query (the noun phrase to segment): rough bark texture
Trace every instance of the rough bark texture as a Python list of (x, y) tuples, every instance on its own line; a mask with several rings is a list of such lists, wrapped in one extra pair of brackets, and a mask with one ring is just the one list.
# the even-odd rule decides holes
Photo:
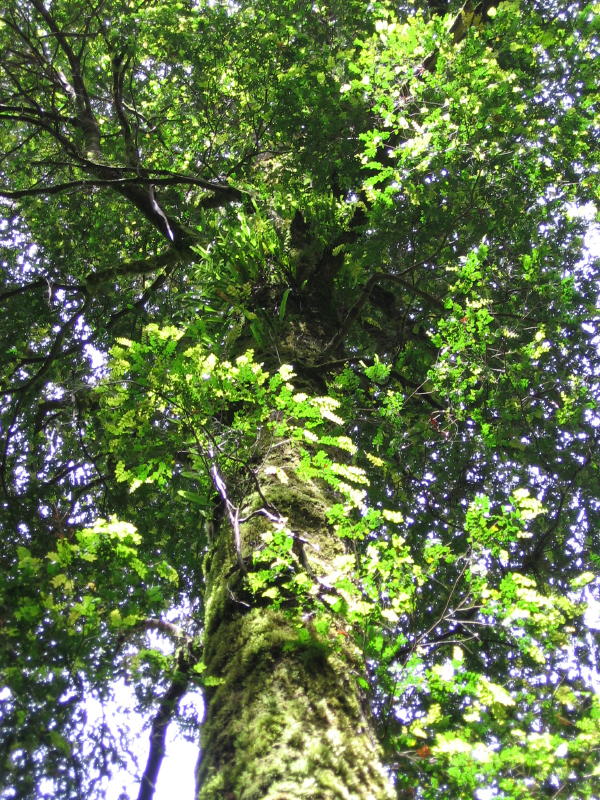
[[(205, 656), (208, 674), (221, 682), (207, 691), (207, 717), (203, 728), (201, 757), (198, 770), (198, 800), (388, 800), (393, 796), (365, 710), (356, 678), (361, 662), (352, 651), (314, 637), (299, 637), (300, 614), (258, 606), (244, 588), (244, 581), (232, 543), (232, 533), (224, 526), (208, 566)], [(299, 480), (294, 474), (294, 454), (284, 448), (272, 451), (268, 461), (286, 469), (290, 483), (277, 485), (273, 476), (264, 476), (261, 485), (265, 497), (288, 521), (289, 528), (306, 542), (299, 557), (315, 575), (324, 575), (332, 558), (345, 550), (342, 542), (326, 527), (325, 510), (332, 500), (329, 488)], [(244, 562), (252, 569), (251, 553), (260, 547), (260, 534), (270, 523), (259, 514), (241, 527)], [(248, 499), (244, 514), (264, 504), (257, 493)], [(310, 619), (303, 622), (310, 632)]]

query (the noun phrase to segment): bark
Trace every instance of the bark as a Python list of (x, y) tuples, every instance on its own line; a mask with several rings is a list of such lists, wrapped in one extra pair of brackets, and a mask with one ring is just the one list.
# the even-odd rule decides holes
[[(207, 689), (206, 712), (197, 777), (197, 800), (390, 800), (394, 795), (380, 759), (380, 753), (356, 680), (361, 671), (361, 657), (336, 634), (320, 638), (311, 628), (311, 621), (294, 600), (275, 610), (263, 598), (253, 597), (247, 588), (247, 571), (259, 568), (261, 537), (272, 523), (265, 515), (255, 513), (240, 529), (242, 568), (230, 527), (223, 525), (208, 562), (205, 644), (206, 673), (218, 684)], [(316, 582), (330, 570), (332, 558), (344, 552), (343, 542), (328, 528), (325, 513), (333, 498), (330, 488), (315, 481), (309, 483), (294, 476), (296, 454), (280, 442), (271, 450), (258, 474), (261, 489), (246, 499), (242, 519), (267, 504), (285, 519), (294, 536), (297, 567), (305, 569)], [(263, 471), (267, 463), (284, 469), (290, 481), (284, 485)]]

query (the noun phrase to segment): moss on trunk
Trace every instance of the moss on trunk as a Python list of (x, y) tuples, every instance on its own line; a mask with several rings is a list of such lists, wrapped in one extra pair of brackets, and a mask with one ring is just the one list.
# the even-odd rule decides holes
[[(208, 674), (217, 684), (207, 689), (206, 712), (198, 774), (198, 800), (389, 800), (393, 796), (356, 679), (361, 662), (352, 651), (320, 639), (309, 630), (309, 620), (302, 629), (302, 609), (274, 610), (249, 594), (234, 550), (232, 532), (223, 526), (210, 558), (206, 611), (205, 660)], [(322, 575), (329, 569), (328, 561), (344, 551), (343, 543), (327, 526), (325, 511), (332, 501), (330, 489), (316, 481), (308, 483), (295, 477), (295, 455), (285, 447), (277, 447), (265, 461), (285, 469), (290, 482), (281, 485), (273, 475), (261, 470), (261, 492), (286, 520), (289, 528), (309, 545), (305, 550), (311, 572)], [(241, 528), (244, 560), (252, 570), (251, 552), (256, 551), (268, 521), (258, 514)], [(259, 508), (264, 500), (257, 493), (249, 498), (243, 514)]]
[(264, 609), (253, 610), (221, 625), (212, 638), (208, 670), (224, 682), (212, 688), (207, 701), (207, 715), (202, 738), (202, 756), (199, 768), (199, 800), (381, 800), (392, 797), (387, 779), (380, 765), (378, 749), (363, 711), (352, 668), (339, 653), (327, 652), (319, 647), (299, 644), (297, 633), (280, 613)]

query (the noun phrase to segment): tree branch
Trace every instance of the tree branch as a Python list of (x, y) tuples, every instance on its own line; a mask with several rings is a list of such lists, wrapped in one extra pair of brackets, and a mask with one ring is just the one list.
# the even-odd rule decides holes
[[(51, 14), (45, 7), (42, 0), (28, 0), (44, 20), (66, 57), (69, 63), (73, 85), (73, 97), (78, 113), (78, 119), (84, 135), (86, 150), (96, 158), (101, 158), (100, 131), (92, 109), (91, 102), (82, 76), (80, 59), (76, 56), (70, 45), (67, 37), (59, 27)], [(69, 91), (68, 83), (65, 90)]]
[(85, 286), (78, 284), (66, 284), (56, 283), (46, 278), (42, 278), (29, 283), (0, 293), (0, 302), (17, 295), (22, 294), (34, 289), (43, 288), (47, 289), (50, 295), (56, 289), (67, 291), (85, 292)]
[(193, 667), (200, 659), (200, 654), (191, 641), (187, 646), (180, 648), (177, 657), (177, 672), (161, 701), (152, 722), (150, 738), (150, 748), (145, 768), (142, 776), (137, 800), (152, 800), (156, 787), (156, 782), (166, 751), (165, 743), (168, 726), (177, 712), (180, 701), (187, 691), (190, 680), (190, 672)]
[(199, 201), (195, 208), (213, 208), (220, 207), (229, 202), (242, 201), (249, 196), (234, 187), (215, 185), (192, 176), (176, 175), (162, 178), (153, 176), (151, 172), (147, 177), (125, 178), (104, 178), (75, 180), (47, 186), (31, 187), (27, 189), (17, 190), (0, 189), (0, 196), (9, 199), (18, 199), (30, 196), (49, 196), (73, 189), (109, 188), (116, 189), (123, 187), (144, 185), (149, 186), (160, 186), (187, 185), (198, 186), (215, 194)]
[(119, 275), (129, 275), (134, 276), (148, 274), (163, 268), (175, 266), (182, 258), (181, 252), (171, 248), (159, 255), (144, 259), (123, 263), (117, 266), (111, 268), (89, 273), (86, 279), (86, 288), (91, 294), (95, 294), (101, 286)]
[(322, 353), (322, 359), (333, 353), (342, 342), (353, 324), (368, 301), (371, 294), (376, 285), (385, 280), (395, 282), (399, 284), (408, 291), (419, 296), (436, 308), (444, 310), (443, 303), (426, 291), (404, 280), (403, 276), (417, 269), (424, 262), (420, 264), (414, 264), (399, 273), (379, 272), (372, 274), (363, 287), (358, 297), (347, 313), (339, 329), (325, 347)]
[(123, 83), (125, 71), (129, 63), (129, 57), (122, 53), (114, 55), (112, 60), (113, 80), (112, 89), (114, 106), (121, 130), (123, 136), (126, 160), (129, 165), (134, 168), (139, 169), (140, 165), (139, 153), (124, 109), (123, 100)]

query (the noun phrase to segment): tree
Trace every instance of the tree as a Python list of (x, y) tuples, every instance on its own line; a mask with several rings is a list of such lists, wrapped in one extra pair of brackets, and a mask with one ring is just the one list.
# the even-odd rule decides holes
[(577, 210), (597, 198), (599, 6), (582, 2), (389, 2), (266, 0), (172, 2), (8, 0), (1, 24), (0, 120), (3, 227), (2, 495), (2, 785), (5, 798), (101, 796), (116, 767), (129, 763), (126, 719), (91, 717), (91, 699), (107, 702), (118, 679), (128, 680), (151, 730), (148, 760), (140, 773), (139, 798), (152, 798), (168, 725), (175, 719), (194, 737), (200, 726), (183, 699), (201, 685), (205, 706), (197, 798), (474, 798), (483, 787), (499, 798), (591, 797), (598, 793), (599, 701), (593, 690), (598, 643), (585, 609), (599, 583), (597, 263), (582, 249), (585, 224)]

